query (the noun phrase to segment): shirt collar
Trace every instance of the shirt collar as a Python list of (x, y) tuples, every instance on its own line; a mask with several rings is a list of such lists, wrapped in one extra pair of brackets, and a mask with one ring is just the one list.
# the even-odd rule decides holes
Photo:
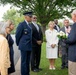
[(27, 25), (29, 24), (26, 20), (24, 21), (28, 24)]
[(38, 24), (36, 22), (32, 22), (34, 24)]

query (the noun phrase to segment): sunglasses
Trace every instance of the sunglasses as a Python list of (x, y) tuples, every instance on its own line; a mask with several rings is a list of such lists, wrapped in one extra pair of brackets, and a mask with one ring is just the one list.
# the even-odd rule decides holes
[(33, 19), (37, 19), (37, 17), (33, 17)]

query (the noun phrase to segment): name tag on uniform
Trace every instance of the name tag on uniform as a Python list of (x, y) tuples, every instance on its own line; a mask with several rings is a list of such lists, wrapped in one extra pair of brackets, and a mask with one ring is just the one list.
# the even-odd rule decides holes
[(29, 29), (24, 29), (24, 33), (27, 34), (28, 30)]

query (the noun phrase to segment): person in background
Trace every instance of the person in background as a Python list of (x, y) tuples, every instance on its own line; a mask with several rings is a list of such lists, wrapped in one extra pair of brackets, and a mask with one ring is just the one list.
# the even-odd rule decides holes
[(68, 36), (67, 40), (63, 40), (68, 44), (69, 44), (68, 48), (69, 46), (68, 51), (68, 75), (76, 75), (76, 9), (74, 10), (73, 10), (71, 14), (73, 22), (74, 22), (70, 30), (68, 30)]
[(8, 42), (6, 38), (7, 34), (10, 34), (10, 30), (9, 25), (5, 22), (0, 22), (0, 61), (1, 59), (0, 64), (0, 71), (1, 75), (8, 75), (8, 69), (10, 66), (10, 58), (9, 51), (10, 53)]
[(50, 64), (49, 69), (52, 70), (52, 69), (55, 70), (55, 61), (58, 57), (57, 53), (58, 51), (58, 43), (57, 30), (54, 29), (54, 22), (52, 21), (51, 20), (48, 24), (49, 27), (50, 28), (45, 31), (46, 41), (46, 58), (49, 59)]
[[(8, 67), (8, 74), (10, 74), (14, 72), (15, 72), (15, 71), (14, 58), (14, 52), (13, 47), (14, 41), (9, 33), (8, 35), (7, 33), (7, 37), (6, 37), (8, 41), (10, 52), (10, 60), (11, 64), (9, 69)], [(10, 20), (7, 21), (7, 22), (9, 26), (10, 30), (10, 32), (14, 29), (14, 25), (12, 21)]]
[(19, 45), (19, 49), (21, 53), (21, 75), (30, 75), (30, 57), (32, 49), (32, 30), (29, 23), (32, 21), (32, 16), (33, 12), (25, 12), (23, 13), (24, 17), (25, 20), (19, 24), (17, 28), (15, 38), (16, 36), (16, 43), (18, 47)]
[(43, 69), (39, 68), (41, 55), (41, 47), (43, 40), (43, 36), (41, 28), (39, 24), (37, 24), (37, 17), (38, 16), (34, 15), (32, 17), (31, 29), (32, 27), (32, 47), (31, 60), (31, 70), (35, 72), (38, 72)]
[[(56, 19), (55, 18), (54, 23), (55, 23), (54, 28), (55, 29), (59, 32), (60, 30), (60, 26), (58, 24), (58, 20)], [(58, 58), (61, 53), (60, 49), (61, 50), (60, 44), (60, 40), (59, 39), (58, 46)]]
[[(68, 68), (68, 44), (67, 44), (61, 40), (60, 42), (61, 48), (61, 52), (62, 56), (61, 59), (62, 57), (62, 62), (61, 69)], [(62, 31), (67, 35), (68, 35), (68, 30), (72, 28), (71, 27), (69, 24), (69, 20), (67, 19), (65, 19), (64, 22), (64, 27), (63, 27), (59, 30)]]
[(59, 32), (60, 30), (60, 26), (58, 24), (58, 20), (56, 19), (55, 18), (54, 23), (55, 23), (54, 28), (55, 29)]

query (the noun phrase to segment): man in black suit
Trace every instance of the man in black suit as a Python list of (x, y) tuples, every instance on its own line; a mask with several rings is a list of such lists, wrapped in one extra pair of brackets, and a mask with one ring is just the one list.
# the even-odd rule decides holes
[[(62, 58), (62, 62), (61, 69), (68, 68), (68, 44), (67, 44), (61, 40), (60, 42), (61, 48)], [(64, 26), (59, 30), (62, 31), (67, 35), (69, 34), (67, 33), (69, 28), (70, 29), (71, 28), (69, 24), (69, 20), (67, 19), (64, 20)]]
[(69, 73), (68, 71), (69, 74), (67, 75), (76, 75), (76, 10), (73, 10), (72, 14), (71, 12), (72, 19), (74, 22), (71, 28), (71, 31), (68, 31), (69, 35), (68, 34), (68, 39), (65, 41), (68, 45), (69, 43), (68, 56), (68, 65), (69, 71), (68, 69)]
[(31, 29), (32, 27), (32, 47), (31, 60), (31, 70), (35, 72), (39, 72), (41, 69), (39, 67), (40, 63), (41, 51), (41, 47), (43, 39), (43, 37), (40, 25), (37, 24), (37, 17), (38, 16), (34, 15), (32, 17)]
[[(55, 24), (54, 29), (56, 29), (59, 33), (60, 29), (60, 26), (58, 24), (58, 20), (56, 18), (54, 21)], [(59, 58), (60, 50), (60, 41), (59, 39), (58, 46), (58, 56)]]
[(54, 29), (56, 29), (59, 33), (60, 29), (60, 26), (58, 24), (58, 20), (56, 18), (54, 21), (55, 24)]
[(30, 57), (32, 49), (32, 30), (29, 23), (30, 22), (32, 21), (32, 14), (34, 13), (30, 12), (26, 12), (23, 14), (25, 19), (23, 22), (19, 23), (19, 24), (16, 31), (16, 37), (15, 35), (16, 39), (16, 43), (18, 47), (19, 45), (19, 49), (21, 53), (21, 75), (30, 75), (29, 71), (30, 73), (30, 70), (29, 65), (30, 67), (29, 63), (30, 65)]

